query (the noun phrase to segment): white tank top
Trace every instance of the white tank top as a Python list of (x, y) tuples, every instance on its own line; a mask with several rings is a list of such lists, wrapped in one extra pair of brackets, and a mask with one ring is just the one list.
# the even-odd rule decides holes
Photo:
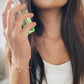
[[(57, 65), (56, 65), (49, 63), (42, 59), (44, 64), (45, 73), (47, 81), (48, 84), (73, 84), (73, 77), (72, 70), (71, 61), (69, 61), (63, 64)], [(46, 84), (45, 80), (43, 80), (42, 84)]]

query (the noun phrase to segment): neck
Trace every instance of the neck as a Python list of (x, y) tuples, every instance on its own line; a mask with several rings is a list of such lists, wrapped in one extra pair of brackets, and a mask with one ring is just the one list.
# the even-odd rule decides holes
[(61, 20), (62, 16), (61, 9), (59, 8), (53, 8), (55, 9), (50, 9), (40, 10), (39, 14), (40, 12), (40, 18), (44, 26), (44, 31), (43, 36), (47, 37), (51, 39), (58, 39), (61, 35), (60, 28), (61, 30)]

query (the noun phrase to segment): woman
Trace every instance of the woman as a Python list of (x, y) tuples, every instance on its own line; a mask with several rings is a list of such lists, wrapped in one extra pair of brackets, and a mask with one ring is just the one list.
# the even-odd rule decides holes
[[(28, 10), (32, 13), (23, 13), (25, 14), (20, 13), (17, 18), (16, 23), (15, 22), (15, 13), (19, 11), (19, 10), (23, 10), (27, 7), (24, 5), (17, 5), (12, 8), (10, 8), (12, 2), (13, 1), (9, 0), (7, 5), (3, 13), (3, 23), (4, 29), (3, 33), (5, 37), (7, 42), (6, 45), (6, 54), (8, 59), (9, 71), (9, 84), (84, 84), (83, 80), (84, 74), (84, 22), (83, 9), (82, 5), (81, 0), (26, 0)], [(29, 23), (25, 26), (23, 30), (21, 28), (23, 21), (27, 18), (32, 18), (33, 22)], [(29, 30), (33, 27), (35, 27), (35, 32), (28, 36), (28, 34)], [(30, 69), (29, 67), (30, 65)]]

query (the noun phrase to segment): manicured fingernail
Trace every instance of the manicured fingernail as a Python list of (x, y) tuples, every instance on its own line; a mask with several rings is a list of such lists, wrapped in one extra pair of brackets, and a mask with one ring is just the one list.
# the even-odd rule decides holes
[(36, 22), (34, 22), (34, 27), (36, 24)]
[(31, 16), (34, 16), (33, 12), (32, 14), (31, 12)]

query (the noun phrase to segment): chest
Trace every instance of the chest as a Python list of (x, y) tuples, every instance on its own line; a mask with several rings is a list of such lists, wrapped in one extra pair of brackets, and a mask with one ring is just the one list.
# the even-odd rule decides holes
[[(70, 60), (69, 57), (69, 56), (66, 49), (62, 40), (61, 41), (55, 42), (49, 41), (45, 42), (39, 41), (37, 46), (37, 50), (38, 50), (41, 57), (48, 62), (52, 64), (58, 65), (66, 62)], [(48, 43), (47, 44), (47, 42), (48, 42)]]

